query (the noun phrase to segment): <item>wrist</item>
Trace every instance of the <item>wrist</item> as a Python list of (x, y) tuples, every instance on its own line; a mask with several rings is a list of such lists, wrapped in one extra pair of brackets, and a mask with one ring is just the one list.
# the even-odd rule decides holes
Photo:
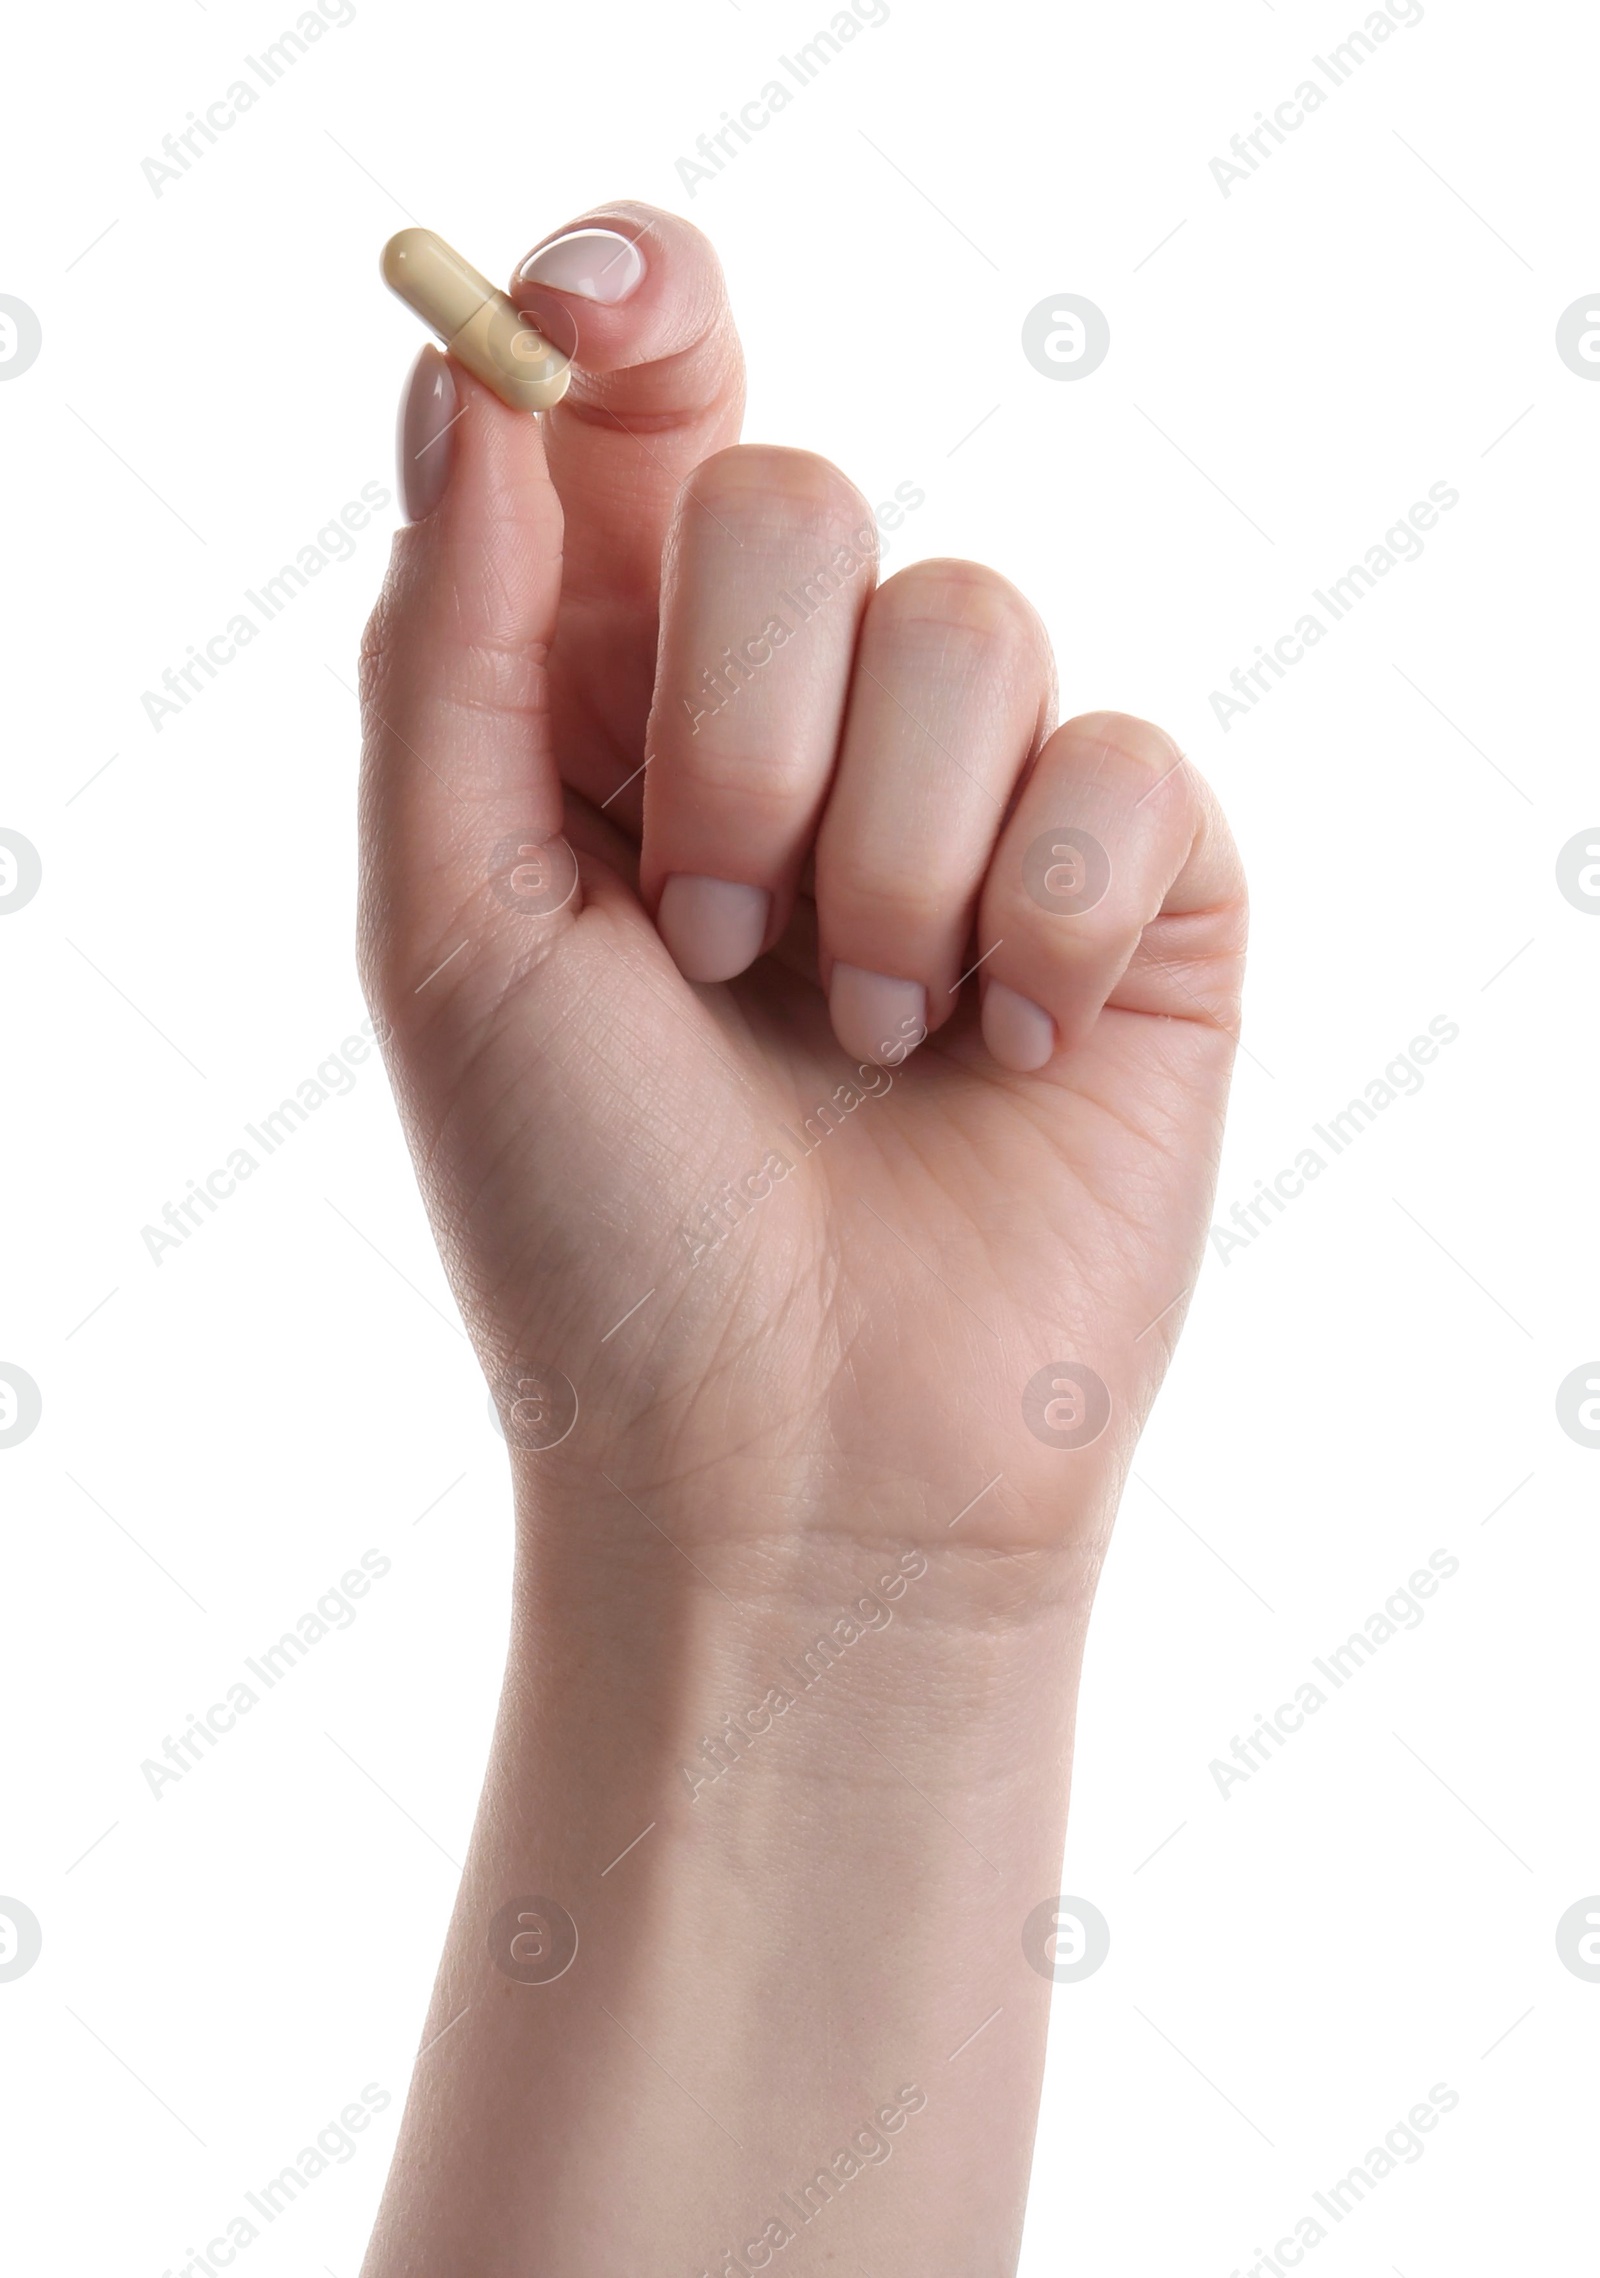
[[(1048, 1986), (1023, 1956), (1023, 1923), (1059, 1886), (1072, 1715), (1088, 1588), (1066, 1563), (902, 1543), (865, 1545), (831, 1534), (667, 1542), (654, 1523), (603, 1507), (580, 1523), (569, 1512), (524, 1514), (509, 1681), (495, 1760), (523, 1768), (513, 1785), (492, 1770), (493, 1826), (468, 1875), (472, 1968), (444, 1992), (429, 2033), (497, 1989), (481, 1958), (482, 1929), (517, 1891), (553, 1898), (576, 1926), (578, 1958), (560, 1982), (503, 2007), (542, 2033), (535, 2063), (550, 2097), (565, 2076), (567, 2036), (612, 2050), (626, 2103), (664, 2168), (681, 2158), (680, 2131), (743, 2154), (742, 2179), (715, 2207), (675, 2206), (664, 2278), (719, 2270), (718, 2250), (759, 2240), (773, 2218), (803, 2227), (782, 2199), (909, 2089), (925, 2100), (854, 2202), (888, 2268), (1009, 2269), (1021, 2212), (1048, 2009)], [(607, 2173), (612, 2147), (583, 2135), (575, 2087), (550, 2237)], [(951, 2172), (963, 2181), (953, 2232), (948, 2211)]]
[[(1094, 1559), (1065, 1551), (1012, 1556), (965, 1544), (859, 1539), (842, 1526), (756, 1529), (749, 1515), (691, 1511), (681, 1496), (557, 1493), (548, 1478), (520, 1498), (511, 1654), (488, 1778), (407, 2119), (409, 2157), (432, 2159), (441, 2111), (459, 2107), (460, 2218), (385, 2246), (396, 2272), (454, 2265), (482, 2191), (498, 2193), (520, 2255), (570, 2269), (650, 2266), (669, 2278), (818, 2268), (846, 2242), (860, 2267), (895, 2272), (941, 2268), (996, 2278), (1014, 2268), (1043, 2057), (1049, 1987), (1023, 1953), (1023, 1924), (1059, 1887), (1073, 1700)], [(506, 1925), (525, 1924), (556, 1971), (531, 1980), (507, 1965)], [(617, 2193), (614, 2113), (628, 2113), (630, 2169), (649, 2189)]]
[(978, 1860), (984, 1896), (1026, 1890), (1025, 1912), (1052, 1887), (1064, 1829), (1071, 1726), (1092, 1582), (1083, 1562), (1058, 1552), (1027, 1557), (900, 1543), (861, 1544), (836, 1535), (690, 1539), (625, 1504), (576, 1521), (543, 1510), (520, 1532), (507, 1695), (529, 1722), (540, 1872), (577, 1895), (636, 1896), (715, 1880), (727, 1865), (767, 1850), (804, 1853), (774, 1911), (872, 1889), (891, 1857), (920, 1877), (931, 1938), (939, 1939), (937, 1891), (965, 1886)]
[(589, 1631), (595, 1652), (583, 1682), (592, 1693), (644, 1685), (698, 1707), (714, 1698), (718, 1722), (746, 1722), (733, 1703), (786, 1692), (797, 1700), (833, 1678), (857, 1709), (926, 1719), (928, 1740), (955, 1738), (939, 1732), (945, 1713), (964, 1722), (1001, 1706), (1012, 1684), (1070, 1694), (1101, 1557), (1098, 1536), (1022, 1552), (904, 1533), (856, 1533), (813, 1509), (803, 1526), (762, 1526), (747, 1506), (734, 1514), (645, 1487), (633, 1493), (604, 1476), (576, 1497), (525, 1484), (518, 1498), (513, 1640), (520, 1655), (536, 1663), (576, 1627)]

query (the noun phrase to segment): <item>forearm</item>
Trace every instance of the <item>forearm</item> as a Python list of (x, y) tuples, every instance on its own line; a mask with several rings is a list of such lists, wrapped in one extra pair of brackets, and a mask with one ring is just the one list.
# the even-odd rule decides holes
[[(584, 1513), (545, 1512), (523, 1526), (506, 1688), (481, 1810), (366, 2278), (651, 2272), (660, 2278), (855, 2267), (881, 2278), (1004, 2278), (1015, 2266), (1043, 2056), (1049, 1987), (1023, 1957), (1022, 1923), (1058, 1887), (1073, 1700), (1091, 1577), (1070, 1550), (1027, 1559), (945, 1545), (857, 1546), (845, 1533), (740, 1540), (652, 1502), (649, 1518), (607, 1487)], [(557, 1978), (532, 1983), (565, 1959), (559, 1923), (515, 1922), (515, 1899), (552, 1898), (576, 1926), (577, 1954)]]

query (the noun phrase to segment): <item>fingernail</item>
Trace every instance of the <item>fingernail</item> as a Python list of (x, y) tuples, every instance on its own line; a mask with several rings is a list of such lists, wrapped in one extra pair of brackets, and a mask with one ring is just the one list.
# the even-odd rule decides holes
[(541, 284), (609, 306), (621, 303), (635, 291), (646, 273), (646, 263), (635, 242), (616, 232), (600, 229), (574, 231), (551, 242), (527, 257), (519, 271), (519, 281)]
[(926, 991), (921, 984), (880, 974), (838, 962), (833, 968), (829, 992), (829, 1009), (836, 1037), (850, 1056), (893, 1066), (900, 1065), (926, 1034)]
[(458, 413), (458, 393), (448, 358), (430, 343), (421, 349), (402, 397), (397, 432), (398, 480), (404, 514), (412, 524), (422, 520), (436, 508), (447, 486), (455, 450), (454, 424)]
[(985, 1044), (996, 1062), (1012, 1072), (1035, 1072), (1048, 1064), (1056, 1049), (1055, 1027), (1051, 1016), (1029, 998), (997, 981), (990, 981), (983, 995), (981, 1023)]
[(681, 874), (670, 877), (664, 886), (657, 914), (657, 927), (683, 976), (693, 982), (709, 983), (730, 980), (747, 969), (761, 951), (770, 912), (770, 894), (756, 886), (704, 876)]

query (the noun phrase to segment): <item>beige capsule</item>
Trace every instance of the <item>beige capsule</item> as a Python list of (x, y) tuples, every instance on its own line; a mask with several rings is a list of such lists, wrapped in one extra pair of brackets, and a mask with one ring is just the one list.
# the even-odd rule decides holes
[(386, 284), (431, 327), (453, 355), (514, 410), (542, 411), (556, 404), (567, 390), (571, 362), (518, 312), (511, 302), (436, 234), (424, 228), (407, 228), (390, 239), (383, 251), (381, 265)]

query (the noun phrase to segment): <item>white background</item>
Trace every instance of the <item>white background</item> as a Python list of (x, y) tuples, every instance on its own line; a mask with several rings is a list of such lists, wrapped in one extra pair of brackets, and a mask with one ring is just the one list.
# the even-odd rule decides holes
[[(418, 331), (376, 277), (381, 241), (418, 218), (494, 274), (587, 203), (630, 194), (687, 212), (721, 248), (751, 359), (750, 435), (833, 455), (875, 500), (909, 480), (927, 493), (888, 554), (986, 557), (1035, 597), (1058, 639), (1066, 710), (1115, 705), (1163, 720), (1223, 792), (1254, 883), (1253, 973), (1217, 1216), (1272, 1175), (1439, 1014), (1460, 1036), (1251, 1246), (1211, 1259), (1128, 1493), (1090, 1638), (1065, 1882), (1110, 1920), (1110, 1960), (1058, 1996), (1024, 2271), (1244, 2271), (1438, 2081), (1460, 2105), (1307, 2263), (1412, 2278), (1544, 2267), (1578, 2223), (1596, 2130), (1599, 1988), (1562, 1967), (1554, 1924), (1600, 1882), (1593, 1763), (1599, 1457), (1557, 1425), (1556, 1385), (1595, 1354), (1594, 1013), (1600, 922), (1556, 891), (1557, 851), (1594, 825), (1595, 433), (1600, 395), (1556, 356), (1557, 318), (1596, 286), (1592, 11), (1434, 0), (1226, 198), (1209, 165), (1365, 17), (1358, 0), (1214, 0), (1059, 11), (901, 0), (693, 198), (675, 166), (831, 15), (825, 0), (537, 10), (366, 0), (159, 198), (140, 165), (294, 19), (292, 0), (102, 5), (13, 18), (0, 287), (38, 312), (44, 352), (0, 391), (8, 505), (0, 564), (10, 656), (1, 821), (39, 848), (44, 886), (0, 927), (9, 1110), (0, 1352), (42, 1387), (43, 1423), (1, 1457), (5, 1760), (0, 1885), (41, 1919), (42, 1959), (0, 1992), (0, 2135), (16, 2266), (161, 2278), (371, 2081), (392, 2107), (239, 2262), (255, 2278), (358, 2270), (472, 1814), (505, 1637), (509, 1534), (505, 1458), (448, 1297), (376, 1061), (158, 1266), (140, 1232), (359, 1025), (352, 934), (353, 657), (395, 507), (157, 734), (140, 698), (390, 465), (393, 407)], [(358, 1612), (159, 1802), (139, 1768), (370, 1547), (393, 1562)], [(1438, 1548), (1460, 1570), (1272, 1762), (1223, 1798), (1208, 1767)], [(1209, 699), (1439, 481), (1461, 494), (1426, 543), (1226, 733)], [(1062, 385), (1024, 360), (1023, 318), (1064, 291), (1106, 311), (1112, 350), (1098, 373)]]

